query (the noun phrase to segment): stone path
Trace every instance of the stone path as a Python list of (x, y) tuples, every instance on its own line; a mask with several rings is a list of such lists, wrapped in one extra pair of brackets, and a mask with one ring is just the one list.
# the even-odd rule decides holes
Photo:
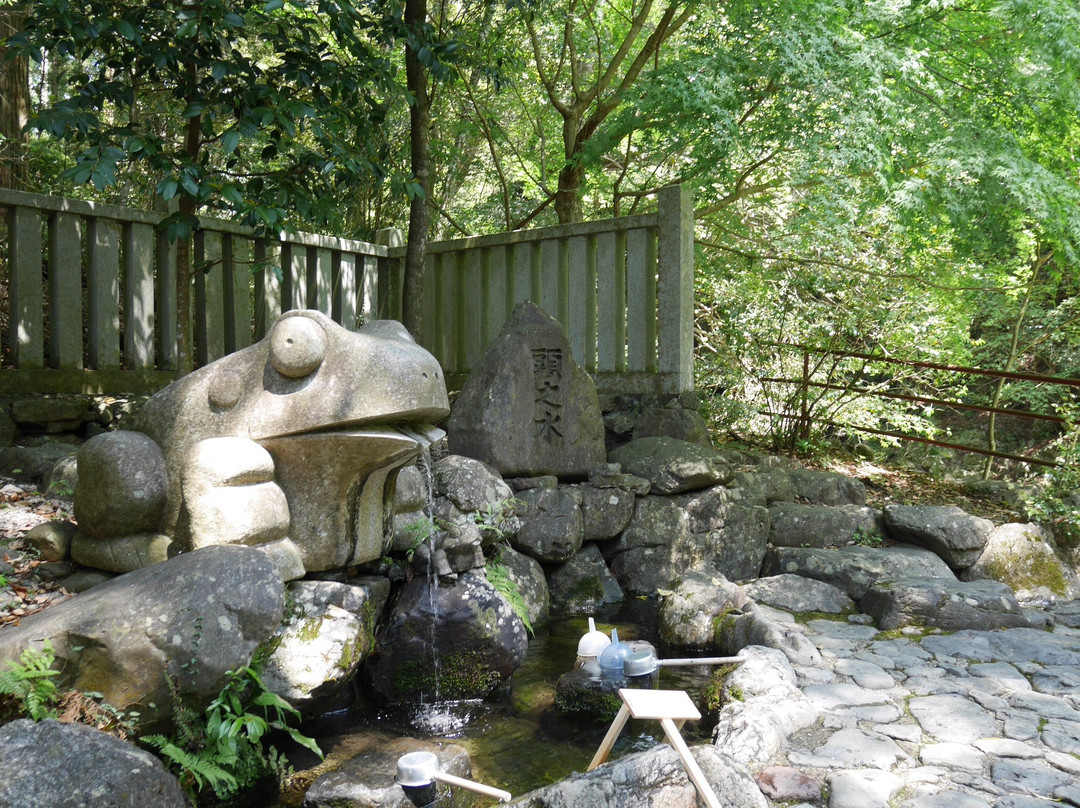
[[(960, 631), (948, 634), (912, 630), (884, 633), (865, 623), (865, 615), (853, 615), (847, 622), (820, 619), (797, 625), (783, 612), (772, 613), (802, 632), (821, 653), (821, 665), (794, 667), (799, 690), (816, 709), (819, 720), (792, 735), (765, 769), (773, 805), (826, 805), (830, 808), (1032, 808), (1063, 804), (1080, 807), (1080, 629), (1058, 623), (1050, 632), (1025, 627), (995, 631)], [(826, 786), (827, 799), (807, 800), (807, 774)]]

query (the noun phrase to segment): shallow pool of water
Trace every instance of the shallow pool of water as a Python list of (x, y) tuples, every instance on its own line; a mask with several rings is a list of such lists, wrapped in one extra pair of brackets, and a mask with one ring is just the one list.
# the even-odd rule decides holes
[[(474, 780), (505, 789), (517, 795), (585, 771), (610, 724), (570, 721), (557, 714), (552, 706), (557, 680), (574, 666), (578, 640), (589, 630), (586, 616), (554, 616), (549, 625), (531, 640), (525, 661), (513, 676), (508, 688), (488, 700), (422, 705), (410, 715), (364, 708), (325, 720), (313, 731), (325, 751), (353, 746), (350, 736), (378, 731), (434, 740), (445, 740), (465, 747), (471, 755)], [(597, 628), (608, 633), (614, 626), (623, 640), (643, 639), (656, 643), (656, 607), (654, 602), (634, 600), (616, 610), (596, 614)], [(609, 759), (649, 748), (663, 739), (658, 722), (631, 721), (623, 732)], [(695, 697), (710, 676), (710, 667), (661, 667), (657, 688), (686, 690)], [(705, 739), (708, 728), (691, 721), (682, 730), (689, 744)]]

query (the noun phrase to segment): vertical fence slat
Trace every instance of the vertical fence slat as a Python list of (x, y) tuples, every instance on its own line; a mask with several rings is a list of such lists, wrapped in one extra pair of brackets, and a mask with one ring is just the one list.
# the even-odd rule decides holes
[(155, 356), (154, 335), (155, 311), (154, 256), (156, 241), (153, 227), (148, 224), (132, 222), (124, 226), (124, 298), (125, 338), (124, 355), (126, 367), (143, 370), (153, 368)]
[(252, 288), (252, 273), (254, 250), (253, 239), (232, 235), (230, 248), (232, 281), (231, 308), (235, 315), (231, 331), (234, 346), (233, 350), (238, 350), (252, 345), (252, 323), (253, 311)]
[(651, 269), (649, 265), (647, 250), (648, 243), (647, 232), (643, 227), (627, 232), (626, 268), (627, 302), (627, 350), (626, 367), (631, 372), (643, 372), (646, 368), (649, 349), (648, 336), (655, 309), (655, 299), (649, 298), (649, 285), (646, 278)]
[(176, 369), (178, 360), (176, 339), (178, 319), (176, 300), (176, 260), (177, 246), (175, 241), (170, 241), (164, 232), (158, 231), (156, 235), (156, 255), (157, 271), (155, 279), (156, 309), (156, 342), (157, 362), (160, 369)]
[(532, 299), (532, 245), (526, 242), (513, 245), (512, 248), (513, 262), (513, 306), (523, 301)]
[(202, 284), (202, 311), (197, 314), (196, 332), (202, 336), (197, 355), (201, 365), (225, 356), (224, 288), (224, 276), (223, 259), (224, 251), (223, 236), (220, 232), (210, 231), (202, 231), (201, 271), (197, 271), (196, 290)]
[(282, 290), (281, 247), (280, 242), (258, 239), (255, 244), (255, 313), (254, 340), (261, 340), (281, 313)]
[(458, 303), (461, 309), (459, 320), (465, 328), (465, 346), (464, 359), (466, 368), (471, 368), (476, 365), (485, 346), (482, 342), (481, 327), (482, 318), (477, 310), (477, 306), (481, 305), (485, 298), (480, 257), (476, 251), (457, 252), (457, 272), (461, 278), (461, 283), (464, 291)]
[(89, 270), (87, 285), (88, 325), (88, 357), (90, 367), (97, 369), (115, 369), (119, 367), (120, 350), (119, 341), (120, 326), (119, 319), (120, 233), (119, 222), (107, 219), (92, 218), (88, 223)]
[(693, 199), (689, 190), (679, 186), (669, 186), (661, 189), (658, 195), (658, 328), (657, 333), (658, 369), (661, 374), (670, 375), (665, 392), (675, 392), (693, 388), (693, 230), (694, 224)]
[(565, 321), (560, 319), (559, 278), (560, 253), (563, 241), (554, 239), (545, 239), (540, 244), (540, 268), (538, 305), (548, 314), (552, 317), (560, 320), (564, 328), (568, 325)]
[(11, 266), (10, 279), (10, 343), (15, 366), (21, 368), (42, 368), (44, 364), (44, 322), (42, 304), (42, 259), (42, 216), (34, 209), (13, 206), (9, 221)]
[(362, 260), (363, 269), (362, 273), (361, 296), (358, 301), (360, 315), (364, 322), (369, 322), (378, 318), (378, 302), (380, 293), (379, 282), (379, 258), (369, 255), (363, 255)]
[(314, 308), (328, 316), (332, 316), (333, 280), (331, 251), (327, 249), (308, 247), (309, 288), (308, 297), (308, 308)]
[(431, 253), (425, 253), (422, 283), (424, 291), (421, 302), (421, 321), (423, 325), (423, 332), (421, 336), (421, 344), (434, 356), (441, 355), (441, 339), (442, 335), (439, 328), (433, 326), (436, 312), (441, 303), (431, 291), (434, 285), (435, 269), (435, 262)]
[(439, 292), (438, 299), (442, 301), (435, 314), (436, 331), (442, 333), (443, 339), (441, 360), (448, 373), (464, 372), (465, 368), (461, 367), (458, 362), (458, 353), (459, 333), (454, 326), (457, 309), (457, 290), (453, 270), (453, 254), (439, 253), (436, 258), (434, 269), (436, 281), (435, 285)]
[(596, 372), (595, 304), (596, 300), (595, 243), (591, 238), (580, 235), (570, 238), (568, 245), (568, 334), (575, 359), (589, 372)]
[(608, 232), (597, 235), (597, 286), (598, 290), (597, 305), (598, 362), (597, 371), (602, 372), (614, 372), (620, 370), (625, 360), (625, 256), (622, 251), (618, 232)]
[(286, 297), (283, 290), (282, 311), (307, 308), (308, 286), (308, 256), (307, 249), (302, 245), (289, 243), (288, 266), (285, 266), (285, 243), (283, 243), (283, 271), (290, 282), (289, 293)]
[(500, 247), (483, 248), (482, 260), (488, 273), (488, 295), (486, 310), (483, 314), (485, 321), (485, 342), (490, 343), (498, 336), (510, 313), (508, 297), (511, 291), (511, 285), (508, 281), (506, 270), (506, 250)]
[(333, 260), (332, 269), (334, 276), (334, 291), (335, 297), (333, 313), (335, 320), (350, 330), (355, 329), (357, 321), (358, 303), (361, 287), (358, 276), (358, 265), (356, 255), (350, 252), (342, 251), (337, 251)]
[(82, 268), (82, 222), (80, 217), (64, 213), (56, 213), (51, 219), (49, 229), (49, 320), (51, 332), (50, 343), (50, 366), (59, 369), (81, 369), (83, 365)]

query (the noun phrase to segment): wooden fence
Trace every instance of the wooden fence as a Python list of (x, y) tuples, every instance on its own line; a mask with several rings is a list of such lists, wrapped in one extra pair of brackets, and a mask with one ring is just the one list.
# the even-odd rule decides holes
[[(661, 189), (655, 214), (428, 244), (422, 342), (443, 365), (451, 388), (459, 386), (518, 301), (532, 300), (561, 321), (570, 336), (575, 358), (593, 375), (602, 392), (680, 392), (693, 386), (692, 357), (693, 225), (691, 197), (681, 188)], [(0, 190), (6, 231), (0, 241), (0, 283), (7, 282), (8, 302), (0, 393), (132, 393), (156, 390), (176, 378), (175, 248), (156, 227), (163, 216), (120, 207)], [(349, 328), (376, 317), (400, 319), (404, 248), (399, 231), (380, 231), (380, 245), (312, 234), (283, 234), (277, 239), (256, 238), (250, 230), (222, 220), (202, 219), (193, 240), (193, 355), (197, 367), (259, 340), (280, 312), (294, 308), (315, 308)]]

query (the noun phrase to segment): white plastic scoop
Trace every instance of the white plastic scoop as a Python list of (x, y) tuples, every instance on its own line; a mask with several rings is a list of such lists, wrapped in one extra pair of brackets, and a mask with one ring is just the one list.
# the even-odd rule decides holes
[(605, 648), (612, 643), (608, 635), (596, 629), (594, 618), (588, 617), (589, 631), (581, 637), (578, 644), (577, 651), (578, 656), (583, 657), (598, 657)]
[(462, 788), (497, 799), (504, 804), (512, 801), (512, 796), (509, 792), (443, 772), (439, 768), (438, 758), (433, 752), (418, 751), (405, 754), (398, 759), (396, 781), (400, 786), (417, 788), (429, 786), (436, 781), (452, 786)]

